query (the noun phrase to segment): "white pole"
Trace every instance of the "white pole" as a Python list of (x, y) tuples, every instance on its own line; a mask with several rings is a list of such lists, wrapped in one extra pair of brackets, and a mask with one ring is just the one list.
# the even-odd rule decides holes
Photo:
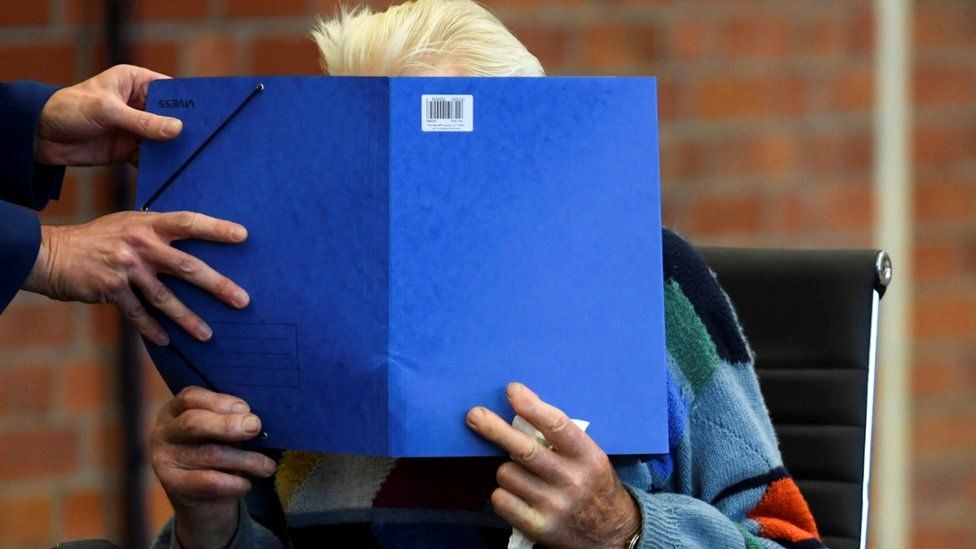
[(911, 422), (909, 390), (909, 370), (911, 362), (910, 304), (912, 245), (910, 117), (909, 74), (912, 48), (909, 30), (911, 17), (910, 0), (875, 0), (876, 73), (875, 144), (875, 245), (889, 252), (894, 266), (892, 283), (881, 303), (879, 360), (877, 374), (879, 400), (875, 425), (877, 432), (875, 476), (872, 481), (876, 497), (872, 504), (876, 520), (871, 522), (870, 543), (874, 548), (901, 549), (909, 546), (911, 521), (910, 504), (911, 463), (909, 437)]

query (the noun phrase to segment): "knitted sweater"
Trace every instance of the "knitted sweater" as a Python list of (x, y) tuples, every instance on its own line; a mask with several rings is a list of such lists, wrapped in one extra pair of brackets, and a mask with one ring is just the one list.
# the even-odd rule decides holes
[[(666, 229), (663, 234), (669, 430), (670, 453), (659, 457), (611, 457), (619, 477), (638, 503), (644, 524), (641, 547), (747, 547), (823, 547), (807, 505), (782, 463), (774, 433), (756, 381), (751, 353), (726, 295), (700, 256), (682, 239)], [(286, 451), (281, 457), (273, 488), (257, 485), (243, 505), (238, 531), (230, 547), (380, 546), (385, 547), (503, 547), (511, 529), (492, 512), (488, 497), (495, 487), (494, 473), (503, 458), (399, 459)], [(158, 538), (155, 547), (178, 547), (170, 520)]]

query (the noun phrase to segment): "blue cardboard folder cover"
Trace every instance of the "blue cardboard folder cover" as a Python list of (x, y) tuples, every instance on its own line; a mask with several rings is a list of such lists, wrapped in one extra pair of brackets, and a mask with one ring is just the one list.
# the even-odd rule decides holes
[(168, 277), (172, 290), (213, 327), (213, 340), (201, 344), (158, 315), (173, 339), (167, 348), (146, 343), (153, 360), (173, 392), (193, 383), (245, 398), (263, 421), (266, 447), (394, 456), (475, 456), (501, 453), (465, 427), (464, 414), (472, 405), (486, 405), (511, 421), (513, 414), (503, 394), (507, 382), (520, 380), (570, 416), (592, 422), (588, 432), (608, 454), (650, 454), (667, 452), (667, 436), (658, 150), (655, 83), (652, 78), (480, 78), (244, 77), (160, 80), (150, 86), (148, 109), (183, 119), (183, 132), (174, 142), (143, 143), (136, 206), (153, 211), (191, 210), (242, 223), (250, 230), (247, 242), (237, 247), (191, 240), (177, 244), (245, 287), (252, 299), (246, 310), (232, 310), (197, 288)]

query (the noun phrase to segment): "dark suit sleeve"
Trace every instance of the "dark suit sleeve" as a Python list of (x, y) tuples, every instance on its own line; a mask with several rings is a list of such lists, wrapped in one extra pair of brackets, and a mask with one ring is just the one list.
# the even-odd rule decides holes
[(39, 210), (43, 209), (49, 200), (59, 198), (65, 168), (58, 166), (44, 166), (34, 162), (34, 146), (35, 134), (43, 106), (57, 88), (33, 82), (22, 81), (5, 84), (0, 82), (0, 200)]
[(16, 294), (34, 265), (40, 244), (40, 225), (36, 214), (29, 209), (9, 203), (0, 201), (0, 314), (4, 310)]
[(0, 313), (4, 310), (20, 288), (34, 264), (40, 244), (40, 225), (36, 214), (27, 208), (41, 210), (51, 198), (59, 198), (64, 168), (36, 164), (34, 157), (34, 141), (41, 110), (56, 88), (32, 82), (16, 82), (8, 84), (0, 83)]

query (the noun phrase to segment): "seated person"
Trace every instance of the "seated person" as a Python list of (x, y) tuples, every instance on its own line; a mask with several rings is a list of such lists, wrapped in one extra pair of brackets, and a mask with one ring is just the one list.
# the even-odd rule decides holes
[[(582, 430), (520, 383), (510, 384), (506, 393), (514, 410), (540, 430), (555, 447), (548, 450), (483, 407), (472, 408), (466, 417), (469, 428), (501, 447), (512, 458), (401, 459), (288, 451), (273, 457), (238, 447), (261, 432), (260, 420), (241, 399), (195, 387), (184, 390), (161, 410), (152, 439), (152, 464), (176, 511), (159, 536), (154, 547), (261, 547), (350, 546), (449, 547), (504, 546), (513, 526), (543, 545), (555, 547), (822, 547), (806, 502), (784, 468), (753, 368), (752, 356), (728, 299), (704, 262), (684, 240), (666, 229), (663, 235), (670, 455), (650, 457), (609, 457)], [(542, 66), (492, 14), (471, 0), (416, 0), (376, 14), (361, 8), (320, 24), (315, 33), (327, 71), (334, 75), (414, 75), (543, 76)], [(641, 421), (622, 412), (620, 421)]]

